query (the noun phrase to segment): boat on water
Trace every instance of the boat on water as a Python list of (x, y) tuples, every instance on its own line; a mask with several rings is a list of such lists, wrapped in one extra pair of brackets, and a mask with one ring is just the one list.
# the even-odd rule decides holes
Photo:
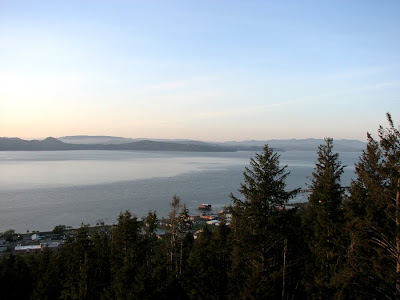
[(211, 210), (212, 206), (211, 204), (203, 203), (204, 204), (200, 204), (198, 205), (198, 209), (203, 210)]

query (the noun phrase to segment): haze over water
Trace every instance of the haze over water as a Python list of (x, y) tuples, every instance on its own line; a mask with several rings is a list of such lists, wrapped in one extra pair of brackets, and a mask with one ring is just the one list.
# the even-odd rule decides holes
[[(77, 227), (82, 223), (95, 225), (99, 220), (111, 225), (115, 221), (119, 213), (128, 209), (139, 218), (146, 215), (149, 210), (155, 210), (160, 218), (168, 215), (170, 202), (176, 193), (188, 207), (191, 214), (198, 214), (196, 207), (200, 203), (212, 203), (215, 212), (231, 202), (229, 196), (231, 192), (238, 196), (237, 190), (243, 180), (243, 172), (255, 152), (214, 153), (161, 152), (117, 151), (55, 151), (53, 152), (0, 152), (0, 162), (2, 170), (0, 174), (0, 232), (11, 229), (21, 232), (36, 230), (51, 230), (55, 225), (62, 224)], [(287, 188), (307, 187), (317, 158), (316, 151), (288, 151), (280, 153), (280, 161), (291, 173), (287, 180)], [(347, 186), (354, 175), (354, 165), (361, 153), (351, 152), (340, 153), (340, 159), (346, 166), (341, 185)], [(292, 201), (305, 201), (307, 196), (302, 194)]]

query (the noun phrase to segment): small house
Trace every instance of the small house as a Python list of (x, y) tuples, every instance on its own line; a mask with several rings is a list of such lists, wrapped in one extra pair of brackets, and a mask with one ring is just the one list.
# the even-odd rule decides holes
[(43, 237), (36, 233), (31, 236), (32, 241), (38, 241)]

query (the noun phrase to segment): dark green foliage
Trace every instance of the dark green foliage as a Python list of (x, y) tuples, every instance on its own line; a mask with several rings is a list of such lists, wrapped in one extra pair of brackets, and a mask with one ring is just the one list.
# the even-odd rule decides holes
[(208, 226), (205, 226), (194, 244), (188, 260), (188, 265), (185, 274), (185, 279), (187, 282), (188, 295), (193, 299), (225, 299), (228, 294), (228, 273), (230, 266), (230, 247), (228, 243), (229, 228), (222, 219), (220, 224), (213, 233), (209, 230)]
[(134, 218), (128, 210), (118, 216), (118, 224), (114, 229), (113, 227), (111, 249), (112, 249), (111, 256), (112, 291), (115, 298), (122, 299), (132, 299), (134, 296), (134, 285), (138, 269), (141, 262), (140, 251), (139, 247), (141, 238), (140, 233), (141, 230), (140, 223), (135, 216)]
[(33, 286), (33, 277), (32, 270), (28, 266), (24, 259), (21, 257), (11, 255), (8, 257), (3, 257), (0, 262), (0, 297), (3, 299), (13, 299), (17, 300), (22, 299), (29, 299), (32, 292)]
[(33, 299), (57, 299), (60, 297), (60, 293), (62, 289), (61, 280), (64, 278), (60, 278), (58, 275), (60, 271), (57, 263), (57, 259), (56, 254), (52, 252), (46, 247), (40, 255), (33, 254), (29, 257), (28, 262), (30, 267), (33, 272), (34, 277), (33, 278), (35, 283), (33, 288)]
[(66, 228), (66, 225), (56, 225), (53, 230), (53, 233), (58, 234), (63, 234)]
[(342, 207), (344, 194), (340, 184), (340, 178), (343, 172), (344, 167), (339, 160), (338, 154), (333, 152), (333, 140), (329, 138), (325, 139), (326, 144), (319, 146), (318, 153), (318, 160), (313, 174), (311, 187), (312, 191), (309, 197), (309, 201), (303, 218), (305, 230), (309, 251), (308, 261), (306, 265), (306, 270), (305, 285), (308, 292), (312, 297), (319, 298), (324, 298), (324, 295), (334, 295), (336, 290), (335, 281), (335, 276), (339, 273), (339, 269), (343, 262), (343, 254), (345, 246), (343, 232), (344, 216)]
[(281, 253), (287, 240), (287, 232), (283, 221), (286, 216), (283, 209), (288, 200), (297, 192), (296, 190), (288, 192), (285, 189), (286, 185), (285, 180), (289, 173), (285, 172), (285, 167), (279, 167), (279, 156), (270, 148), (266, 145), (263, 153), (259, 154), (250, 160), (251, 169), (247, 167), (244, 173), (244, 182), (238, 191), (246, 198), (242, 200), (231, 195), (233, 200), (232, 213), (232, 265), (230, 281), (231, 293), (245, 297), (266, 298), (275, 298), (285, 294), (283, 282), (284, 267)]
[(212, 285), (213, 289), (213, 295), (215, 295), (217, 299), (224, 299), (229, 293), (228, 286), (229, 288), (229, 277), (228, 273), (231, 267), (231, 258), (230, 256), (232, 247), (231, 242), (229, 238), (230, 232), (230, 227), (226, 225), (226, 221), (223, 215), (221, 220), (220, 218), (220, 224), (214, 232), (211, 245), (212, 245), (213, 254), (214, 260), (213, 262), (214, 276), (216, 279)]
[(15, 230), (14, 229), (10, 229), (6, 231), (5, 232), (0, 234), (0, 237), (3, 238), (9, 242), (12, 242), (14, 234), (15, 234)]
[(104, 292), (107, 290), (111, 283), (111, 241), (109, 240), (109, 236), (105, 233), (100, 233), (94, 232), (91, 236), (93, 243), (93, 248), (91, 252), (91, 262), (93, 265), (91, 277), (91, 284), (90, 293), (92, 293), (93, 299), (98, 299), (102, 297)]
[(399, 275), (400, 270), (399, 259), (400, 248), (399, 237), (399, 211), (398, 202), (400, 162), (400, 132), (394, 126), (391, 116), (387, 114), (389, 125), (386, 129), (380, 126), (379, 131), (379, 142), (375, 141), (368, 133), (368, 145), (356, 167), (357, 178), (351, 185), (351, 195), (346, 203), (347, 228), (350, 241), (348, 248), (348, 257), (343, 278), (347, 283), (342, 293), (353, 296), (383, 298), (400, 298)]
[(206, 225), (198, 238), (190, 254), (187, 273), (185, 276), (191, 291), (192, 298), (200, 299), (206, 297), (210, 294), (213, 295), (215, 291), (214, 288), (214, 283), (219, 279), (215, 277), (215, 267), (213, 246), (211, 242), (212, 240), (212, 234)]
[(62, 265), (62, 268), (65, 273), (62, 282), (61, 299), (96, 299), (100, 296), (101, 290), (98, 290), (98, 277), (102, 278), (102, 276), (98, 276), (99, 272), (102, 272), (101, 267), (96, 264), (98, 263), (94, 246), (94, 242), (96, 238), (91, 237), (87, 227), (81, 227), (78, 231), (76, 241), (67, 243), (59, 253), (59, 258), (58, 263)]
[(241, 208), (244, 212), (254, 216), (253, 221), (259, 220), (258, 216), (268, 216), (270, 212), (283, 207), (291, 197), (293, 197), (297, 191), (287, 192), (285, 189), (286, 185), (285, 180), (289, 173), (285, 171), (286, 166), (281, 168), (279, 165), (279, 155), (273, 152), (273, 149), (265, 145), (263, 153), (257, 153), (254, 158), (249, 159), (251, 168), (246, 167), (243, 174), (245, 183), (241, 185), (239, 191), (245, 198), (243, 201), (233, 196), (234, 207)]

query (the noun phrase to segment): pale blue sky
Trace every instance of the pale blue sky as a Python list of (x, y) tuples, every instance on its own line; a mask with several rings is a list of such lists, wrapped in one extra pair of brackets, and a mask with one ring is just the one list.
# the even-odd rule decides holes
[(314, 138), (329, 137), (365, 140), (366, 131), (376, 132), (379, 124), (385, 125), (385, 112), (391, 112), (396, 123), (400, 123), (400, 1), (121, 1), (0, 1), (0, 136), (34, 138), (80, 134), (159, 138), (186, 138), (213, 141), (259, 139)]

